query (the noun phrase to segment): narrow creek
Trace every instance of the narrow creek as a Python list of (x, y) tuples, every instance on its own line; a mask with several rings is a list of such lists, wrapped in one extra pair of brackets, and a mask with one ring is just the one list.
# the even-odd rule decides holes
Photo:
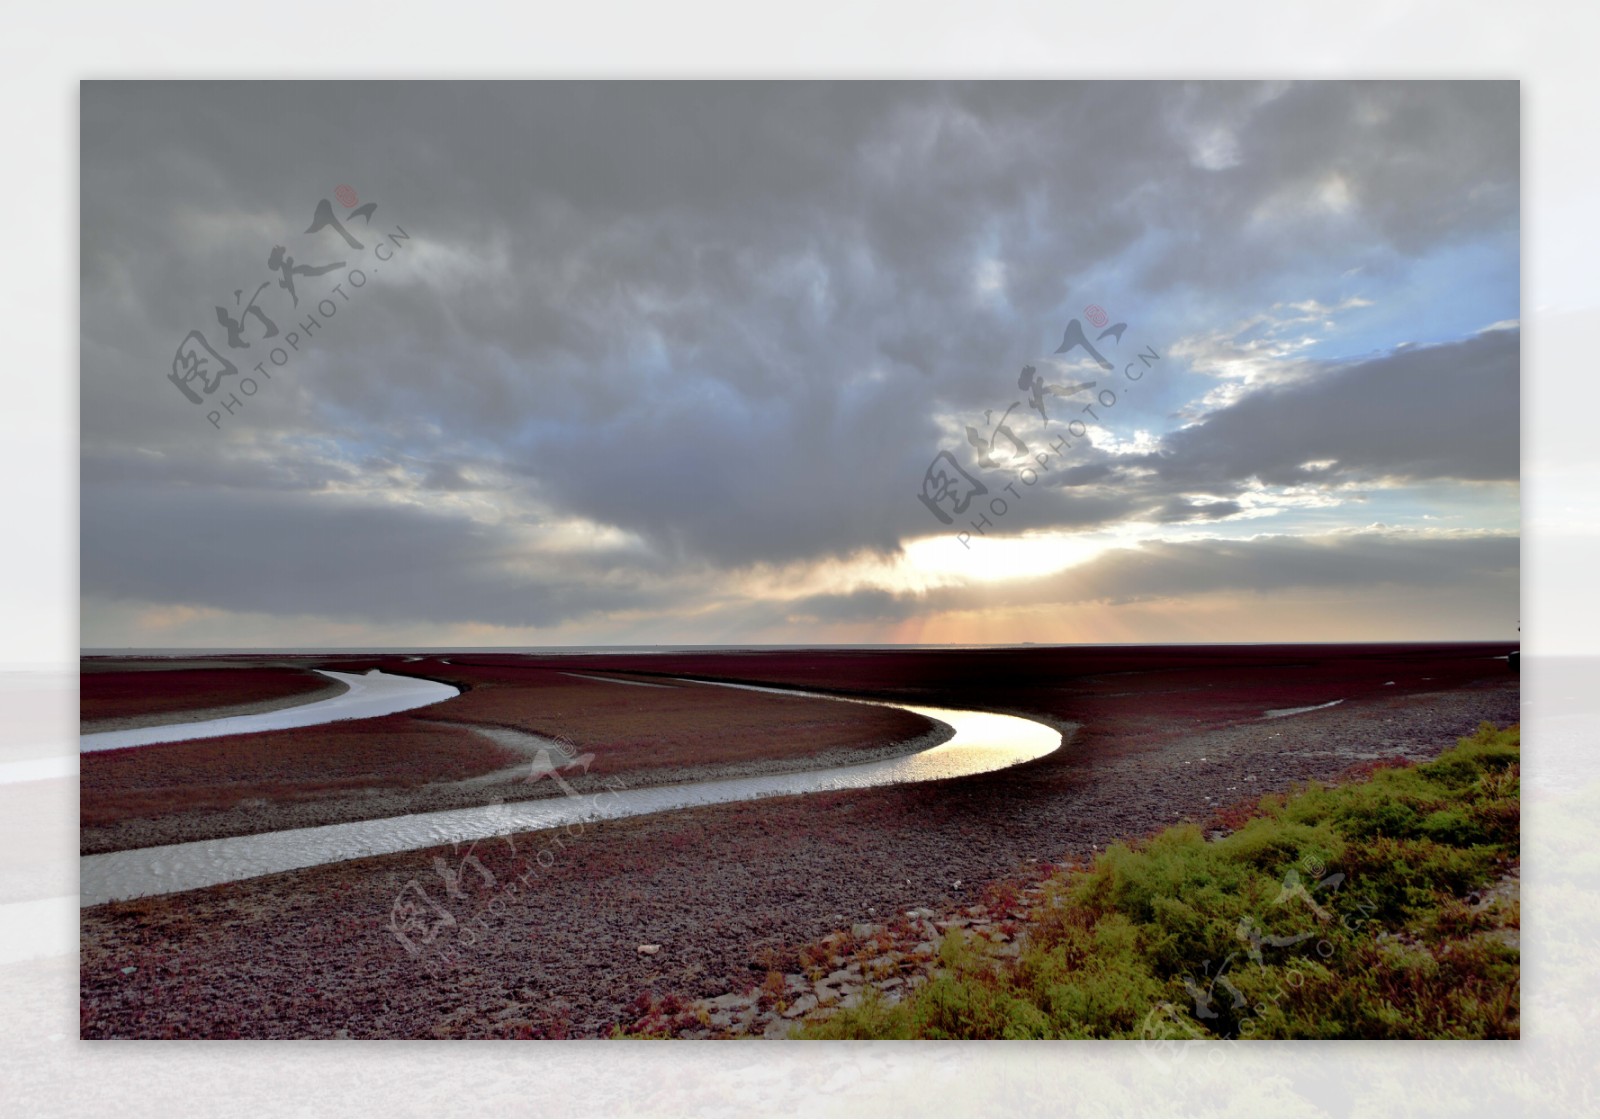
[(985, 712), (909, 705), (702, 680), (695, 683), (897, 708), (949, 725), (955, 733), (941, 744), (904, 757), (800, 772), (702, 781), (637, 789), (626, 789), (624, 775), (617, 789), (498, 804), (83, 856), (80, 861), (80, 906), (110, 901), (183, 891), (348, 860), (568, 825), (761, 798), (936, 780), (997, 771), (1042, 757), (1062, 747), (1062, 732), (1024, 717)]
[(264, 712), (185, 723), (160, 725), (79, 735), (79, 747), (81, 753), (319, 725), (342, 720), (368, 718), (410, 710), (446, 700), (460, 694), (459, 688), (436, 681), (385, 673), (374, 669), (363, 675), (324, 670), (315, 671), (346, 686), (346, 691), (327, 699)]

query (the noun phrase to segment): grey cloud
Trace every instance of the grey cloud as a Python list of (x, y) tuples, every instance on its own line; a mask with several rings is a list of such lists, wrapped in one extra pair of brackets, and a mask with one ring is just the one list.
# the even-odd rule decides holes
[[(1166, 453), (1142, 458), (1166, 478), (1194, 485), (1224, 485), (1254, 475), (1271, 484), (1289, 485), (1387, 476), (1410, 480), (1513, 481), (1520, 476), (1520, 331), (1498, 329), (1452, 344), (1404, 349), (1369, 361), (1323, 369), (1317, 376), (1284, 385), (1266, 387), (1168, 437)], [(1302, 463), (1336, 460), (1331, 470), (1305, 470)]]
[(420, 486), (424, 489), (443, 491), (466, 492), (487, 489), (484, 485), (467, 476), (460, 464), (450, 463), (433, 463), (426, 466), (426, 474)]
[(1054, 582), (1075, 601), (1120, 602), (1218, 592), (1266, 593), (1307, 588), (1343, 589), (1392, 585), (1423, 588), (1516, 573), (1519, 557), (1519, 540), (1504, 536), (1423, 537), (1377, 532), (1311, 537), (1272, 536), (1243, 541), (1160, 542), (1132, 552), (1120, 550), (1099, 557), (1080, 572), (1065, 574)]
[(298, 500), (276, 493), (244, 494), (210, 487), (192, 491), (92, 488), (84, 494), (81, 575), (85, 589), (102, 598), (146, 602), (177, 602), (244, 612), (310, 614), (384, 622), (476, 623), (511, 626), (549, 626), (613, 610), (663, 608), (683, 591), (658, 578), (628, 552), (594, 550), (583, 554), (580, 571), (547, 564), (521, 568), (528, 558), (509, 534), (456, 514)]
[[(1519, 202), (1519, 91), (1515, 82), (1353, 83), (1290, 83), (1277, 98), (1257, 98), (1251, 85), (1211, 83), (1189, 87), (1187, 113), (1212, 127), (1226, 120), (1238, 155), (1237, 164), (1220, 169), (1185, 172), (1182, 196), (1189, 221), (1163, 255), (1148, 268), (1143, 278), (1153, 291), (1181, 285), (1233, 285), (1307, 255), (1360, 255), (1370, 270), (1388, 270), (1396, 255), (1413, 256), (1431, 246), (1494, 228), (1515, 229)], [(1314, 203), (1334, 183), (1350, 209)], [(1305, 214), (1281, 214), (1283, 208), (1306, 207)]]
[(1154, 513), (1154, 520), (1164, 523), (1176, 523), (1196, 521), (1217, 520), (1237, 515), (1243, 508), (1239, 502), (1232, 500), (1215, 501), (1202, 504), (1186, 499), (1169, 499)]

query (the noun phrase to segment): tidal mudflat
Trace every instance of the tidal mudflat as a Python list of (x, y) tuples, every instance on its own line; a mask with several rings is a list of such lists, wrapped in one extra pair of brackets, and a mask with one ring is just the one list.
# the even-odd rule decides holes
[[(482, 795), (472, 778), (529, 764), (513, 752), (418, 776), (430, 729), (498, 746), (471, 728), (491, 724), (565, 745), (552, 775), (520, 786), (523, 794), (570, 799), (722, 778), (890, 759), (925, 749), (940, 729), (896, 709), (682, 683), (685, 677), (1014, 715), (1071, 735), (1071, 745), (1017, 766), (959, 778), (713, 804), (378, 855), (83, 910), (82, 1027), (85, 1037), (444, 1037), (606, 1035), (656, 997), (721, 997), (801, 969), (800, 951), (818, 938), (914, 911), (943, 915), (978, 899), (988, 883), (1070, 859), (1182, 819), (1205, 823), (1237, 802), (1378, 759), (1428, 759), (1483, 722), (1516, 723), (1519, 687), (1496, 645), (879, 651), (804, 650), (567, 657), (453, 654), (443, 658), (306, 659), (307, 666), (411, 673), (464, 689), (460, 697), (410, 715), (413, 740), (384, 755), (382, 728), (326, 754), (351, 784), (329, 793), (317, 750), (276, 762), (277, 791), (238, 764), (265, 765), (272, 751), (195, 753), (166, 785), (139, 774), (137, 760), (89, 793), (90, 761), (202, 748), (202, 742), (85, 756), (86, 804), (116, 805), (116, 787), (142, 780), (149, 800), (95, 833), (104, 845), (119, 823), (146, 840), (167, 831), (249, 837), (291, 817), (297, 827), (418, 812), (441, 799)], [(265, 805), (227, 807), (218, 791), (236, 780)], [(200, 810), (189, 801), (209, 789), (214, 800)]]

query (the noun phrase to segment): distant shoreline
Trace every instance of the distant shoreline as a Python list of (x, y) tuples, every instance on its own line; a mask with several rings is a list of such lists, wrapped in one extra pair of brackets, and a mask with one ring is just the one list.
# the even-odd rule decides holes
[(459, 646), (329, 647), (172, 647), (86, 648), (79, 651), (82, 659), (166, 659), (190, 657), (258, 657), (511, 655), (584, 656), (598, 654), (723, 653), (797, 651), (906, 651), (1134, 649), (1154, 650), (1220, 648), (1417, 649), (1476, 646), (1493, 647), (1504, 653), (1520, 649), (1520, 638), (1510, 639), (1477, 639), (1413, 640), (1389, 642), (1298, 642), (1084, 643), (905, 644), (885, 643), (837, 644), (712, 644), (524, 646), (466, 647)]

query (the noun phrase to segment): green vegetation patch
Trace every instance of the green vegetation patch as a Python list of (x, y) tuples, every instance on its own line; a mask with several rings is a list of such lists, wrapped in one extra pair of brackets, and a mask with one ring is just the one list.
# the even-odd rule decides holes
[(1238, 831), (1211, 842), (1193, 825), (1175, 826), (1136, 846), (1114, 845), (1087, 870), (1057, 873), (1034, 912), (1020, 957), (999, 957), (955, 929), (944, 939), (937, 974), (904, 1002), (891, 1005), (870, 989), (861, 1003), (800, 1031), (805, 1038), (1140, 1038), (1150, 1040), (1265, 1038), (1516, 1038), (1519, 1032), (1518, 906), (1514, 890), (1486, 889), (1518, 862), (1520, 731), (1487, 725), (1429, 764), (1377, 771), (1361, 783), (1330, 787), (1311, 784), (1287, 796), (1268, 796)]

